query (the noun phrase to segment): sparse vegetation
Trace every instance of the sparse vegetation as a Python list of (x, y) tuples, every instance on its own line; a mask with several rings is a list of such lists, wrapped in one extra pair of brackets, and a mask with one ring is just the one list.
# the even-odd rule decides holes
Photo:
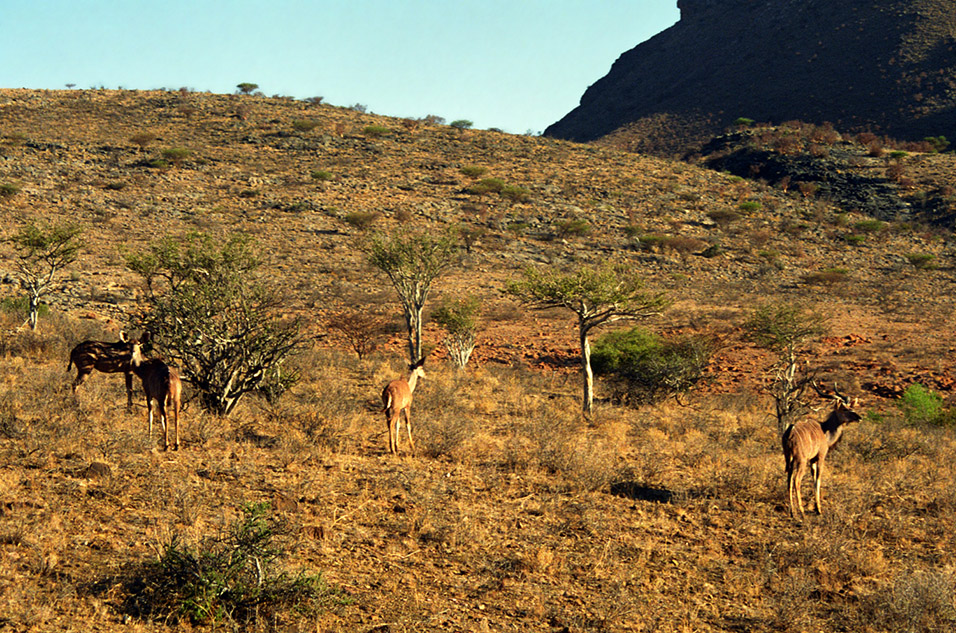
[[(898, 192), (910, 205), (903, 222), (836, 199), (831, 178), (812, 199), (784, 193), (767, 168), (750, 178), (731, 178), (693, 163), (652, 159), (608, 146), (435, 127), (276, 98), (189, 93), (199, 109), (187, 120), (178, 91), (0, 91), (9, 113), (0, 136), (0, 182), (17, 182), (22, 191), (1, 203), (0, 230), (7, 239), (31, 213), (81, 226), (84, 248), (62, 277), (70, 281), (41, 302), (39, 332), (21, 326), (27, 306), (7, 255), (0, 291), (0, 630), (271, 631), (662, 631), (951, 631), (956, 439), (946, 413), (954, 403), (951, 330), (954, 240), (946, 222), (956, 202), (950, 177), (956, 157), (881, 141), (912, 154), (902, 161), (918, 188)], [(117, 245), (142, 254), (157, 240), (200, 229), (221, 249), (234, 231), (254, 236), (262, 258), (246, 278), (279, 293), (278, 316), (301, 319), (307, 343), (226, 417), (205, 410), (187, 382), (181, 452), (155, 455), (146, 442), (143, 402), (128, 416), (121, 375), (96, 375), (73, 395), (64, 365), (75, 342), (138, 332), (136, 316), (147, 309), (145, 280), (125, 269)], [(700, 383), (678, 398), (637, 405), (608, 374), (596, 377), (594, 413), (582, 424), (575, 319), (568, 309), (527, 311), (500, 290), (524, 266), (571, 272), (616, 260), (674, 299), (674, 307), (641, 323), (668, 344), (700, 333), (721, 341)], [(440, 299), (473, 296), (481, 302), (481, 332), (465, 371), (458, 371), (441, 343), (447, 334), (426, 307), (422, 342), (429, 372), (415, 393), (415, 453), (394, 459), (384, 453), (380, 389), (404, 370), (405, 333), (390, 284), (370, 273), (346, 214), (381, 212), (376, 229), (441, 232), (454, 225), (472, 250), (433, 285)], [(821, 387), (837, 382), (864, 415), (828, 459), (829, 514), (797, 525), (786, 518), (783, 468), (770, 388), (778, 354), (748, 344), (740, 327), (754, 305), (811, 302), (829, 316), (830, 332), (799, 345), (799, 373), (817, 371)], [(250, 506), (264, 503), (288, 529), (279, 559), (252, 572), (253, 591), (272, 591), (277, 577), (323, 572), (332, 589), (315, 612), (304, 603), (264, 605), (245, 623), (227, 591), (223, 619), (202, 624), (146, 613), (153, 573), (172, 543), (185, 561), (216, 554)], [(914, 381), (939, 396), (944, 414), (937, 422), (908, 422), (898, 404)], [(849, 154), (845, 175), (882, 178), (887, 161), (872, 159), (848, 135), (825, 159), (836, 164)], [(533, 191), (532, 203), (512, 207), (492, 192), (480, 200), (462, 190), (490, 174)], [(147, 173), (142, 166), (164, 147), (189, 144), (191, 169)], [(353, 315), (374, 317), (361, 356), (333, 321)], [(821, 127), (796, 134), (793, 158), (810, 159), (831, 133)], [(588, 238), (554, 241), (556, 220), (587, 218)], [(847, 283), (805, 284), (804, 274), (844, 270)], [(938, 269), (920, 275), (905, 256), (933, 253)], [(300, 116), (320, 121), (322, 135), (296, 133), (289, 124)], [(394, 130), (385, 141), (368, 141), (360, 131), (371, 122)], [(146, 129), (161, 134), (146, 153), (128, 140)], [(889, 228), (868, 234), (853, 225), (873, 216)], [(737, 214), (724, 231), (710, 220), (715, 209)], [(865, 248), (847, 248), (847, 232), (867, 236)], [(468, 165), (489, 166), (473, 180), (459, 170)], [(749, 216), (736, 207), (746, 199), (762, 202)], [(738, 130), (759, 142), (763, 127)], [(716, 244), (726, 249), (720, 258), (703, 256)], [(330, 185), (310, 177), (327, 169)]]

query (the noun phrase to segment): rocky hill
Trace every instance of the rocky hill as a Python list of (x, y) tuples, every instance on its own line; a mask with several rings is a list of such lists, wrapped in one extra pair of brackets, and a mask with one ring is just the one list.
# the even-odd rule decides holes
[(618, 145), (666, 154), (681, 151), (741, 117), (770, 122), (797, 120), (816, 123), (830, 122), (843, 131), (865, 131), (911, 139), (953, 134), (956, 129), (956, 5), (945, 0), (880, 0), (864, 3), (845, 3), (822, 0), (678, 0), (682, 18), (674, 26), (621, 55), (608, 74), (586, 90), (578, 107), (546, 130), (548, 136), (587, 142), (610, 135)]
[[(694, 164), (559, 140), (454, 128), (431, 121), (393, 119), (294, 99), (182, 92), (0, 90), (0, 236), (7, 237), (26, 222), (69, 222), (82, 228), (83, 250), (52, 295), (37, 334), (21, 327), (12, 300), (19, 292), (10, 245), (0, 241), (0, 631), (310, 631), (382, 633), (413, 631), (528, 631), (582, 633), (955, 630), (956, 470), (951, 416), (939, 425), (902, 414), (897, 395), (917, 381), (951, 401), (955, 383), (953, 232), (918, 221), (924, 207), (956, 209), (956, 155), (917, 150), (886, 152), (827, 127), (754, 126), (713, 142)], [(123, 255), (192, 230), (219, 237), (246, 232), (261, 245), (263, 281), (284, 294), (284, 309), (305, 317), (315, 344), (293, 360), (300, 381), (278, 400), (250, 396), (227, 418), (199, 409), (195, 400), (183, 411), (181, 451), (160, 452), (149, 440), (143, 402), (128, 413), (122, 377), (96, 373), (74, 393), (65, 360), (77, 340), (114, 337), (144, 305), (142, 280), (128, 272)], [(575, 318), (565, 310), (530, 312), (501, 292), (525, 265), (581, 267), (609, 260), (629, 265), (674, 304), (644, 325), (664, 335), (702, 334), (720, 342), (702, 385), (682, 400), (626, 408), (612, 401), (600, 379), (595, 420), (581, 421)], [(442, 333), (427, 317), (428, 375), (414, 393), (415, 454), (389, 455), (379, 395), (404, 368), (400, 332), (361, 360), (329, 328), (329, 318), (346, 311), (395, 316), (400, 310), (387, 281), (368, 266), (359, 247), (370, 231), (410, 226), (438, 231), (455, 225), (463, 239), (461, 261), (435, 284), (429, 303), (467, 292), (482, 300), (477, 348), (466, 370), (458, 371), (442, 357)], [(822, 517), (790, 518), (774, 406), (764, 390), (774, 358), (745, 340), (740, 325), (766, 301), (810, 303), (829, 315), (830, 332), (802, 350), (824, 380), (859, 398), (860, 421), (827, 458)], [(314, 590), (310, 600), (288, 605), (297, 595), (283, 579)], [(863, 205), (850, 195), (861, 187), (871, 192)], [(266, 503), (269, 521), (250, 520)]]

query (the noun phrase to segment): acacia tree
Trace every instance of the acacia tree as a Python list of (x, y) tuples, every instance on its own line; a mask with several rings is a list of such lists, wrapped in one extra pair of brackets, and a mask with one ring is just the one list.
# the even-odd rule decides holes
[(255, 273), (261, 263), (252, 241), (247, 236), (233, 236), (224, 241), (199, 233), (191, 233), (183, 239), (166, 238), (152, 244), (146, 251), (127, 255), (127, 266), (141, 275), (146, 283), (149, 310), (143, 314), (138, 325), (156, 335), (158, 345), (168, 358), (181, 367), (184, 379), (197, 389), (203, 408), (227, 416), (246, 393), (257, 391), (275, 397), (294, 383), (298, 376), (294, 371), (282, 371), (282, 363), (305, 343), (300, 320), (281, 317), (283, 302), (255, 278)]
[(759, 346), (770, 350), (778, 355), (778, 360), (773, 370), (774, 374), (769, 391), (774, 400), (778, 429), (781, 433), (807, 412), (809, 407), (803, 398), (807, 388), (813, 385), (815, 374), (808, 363), (800, 364), (801, 349), (808, 341), (826, 333), (826, 316), (805, 306), (790, 304), (769, 304), (756, 308), (744, 327), (749, 339)]
[(32, 330), (36, 330), (41, 299), (56, 287), (58, 272), (76, 260), (80, 247), (79, 239), (80, 231), (78, 227), (68, 224), (43, 226), (32, 223), (24, 224), (8, 241), (14, 246), (16, 254), (16, 264), (20, 287), (26, 292), (28, 301), (28, 322)]
[(475, 297), (467, 297), (446, 300), (433, 315), (434, 320), (445, 329), (448, 335), (444, 341), (450, 357), (457, 368), (463, 369), (467, 363), (475, 346), (478, 323), (477, 317), (480, 307), (480, 301)]
[(451, 231), (440, 234), (430, 232), (400, 229), (392, 234), (373, 233), (361, 246), (366, 253), (371, 264), (386, 274), (395, 289), (401, 303), (408, 334), (408, 347), (410, 364), (416, 364), (422, 357), (422, 312), (433, 282), (456, 262), (459, 245), (457, 234)]
[(529, 267), (523, 271), (523, 279), (509, 282), (507, 292), (534, 309), (565, 308), (577, 315), (583, 374), (583, 413), (589, 418), (593, 408), (593, 374), (591, 366), (589, 337), (592, 330), (601, 325), (617, 321), (642, 319), (660, 313), (668, 303), (663, 294), (644, 290), (643, 281), (627, 266), (607, 264), (599, 267), (582, 267), (570, 273)]

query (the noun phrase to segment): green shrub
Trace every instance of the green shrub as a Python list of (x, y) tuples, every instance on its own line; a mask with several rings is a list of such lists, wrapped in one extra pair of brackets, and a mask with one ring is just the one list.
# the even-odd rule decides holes
[(754, 213), (760, 209), (762, 205), (759, 201), (745, 201), (738, 204), (738, 209), (742, 212), (746, 214)]
[(190, 547), (175, 536), (165, 545), (159, 560), (151, 561), (133, 569), (126, 583), (128, 595), (124, 605), (128, 615), (173, 624), (187, 621), (195, 625), (225, 622), (244, 630), (256, 629), (291, 611), (308, 615), (331, 605), (346, 603), (343, 593), (327, 586), (321, 575), (276, 573), (274, 569), (286, 554), (284, 548), (288, 530), (275, 516), (268, 514), (269, 504), (251, 504), (243, 508), (243, 517), (231, 525), (225, 534), (206, 540), (197, 548)]
[(903, 415), (905, 423), (912, 425), (929, 424), (939, 424), (950, 418), (944, 409), (942, 399), (940, 395), (918, 383), (914, 383), (907, 387), (898, 405)]
[(480, 166), (464, 166), (460, 168), (460, 172), (467, 177), (471, 178), (475, 178), (479, 177), (483, 175), (487, 172), (487, 168)]
[(856, 231), (863, 233), (872, 233), (877, 232), (885, 228), (886, 224), (880, 220), (870, 219), (872, 220), (867, 220), (856, 222), (853, 226)]
[(745, 117), (740, 117), (734, 120), (733, 125), (741, 127), (750, 127), (756, 123), (753, 119)]
[(380, 138), (386, 135), (390, 130), (386, 127), (378, 125), (369, 125), (364, 128), (363, 132), (367, 137), (374, 138)]
[(243, 82), (236, 86), (239, 92), (243, 94), (249, 94), (258, 89), (259, 88), (258, 84), (250, 82)]
[(565, 238), (571, 236), (580, 236), (587, 235), (591, 230), (591, 225), (586, 219), (565, 219), (556, 221), (554, 225), (559, 238)]
[(463, 119), (452, 121), (449, 125), (454, 128), (459, 129), (468, 129), (473, 126), (473, 122), (469, 120)]
[(936, 268), (935, 259), (935, 255), (927, 253), (910, 253), (905, 256), (908, 262), (916, 268), (923, 270), (931, 270)]
[(191, 150), (184, 148), (179, 147), (175, 148), (168, 148), (161, 151), (161, 155), (164, 160), (177, 164), (179, 164), (191, 155)]
[(627, 224), (623, 229), (624, 234), (630, 239), (640, 238), (639, 237), (643, 232), (642, 227), (634, 224)]
[(821, 271), (813, 272), (803, 275), (801, 279), (803, 283), (814, 285), (830, 285), (847, 281), (849, 277), (848, 270), (843, 268), (835, 268), (825, 269)]
[(680, 394), (689, 390), (700, 381), (706, 366), (717, 347), (709, 337), (690, 336), (675, 340), (667, 340), (643, 328), (635, 328), (608, 333), (595, 341), (592, 352), (592, 364), (595, 374), (610, 377), (615, 385), (616, 396), (635, 404), (659, 400), (673, 394)]
[(530, 192), (528, 189), (514, 185), (505, 185), (499, 192), (500, 196), (512, 202), (526, 202), (530, 200)]
[(306, 132), (310, 131), (314, 129), (319, 126), (319, 122), (314, 120), (308, 119), (297, 119), (292, 121), (292, 126), (295, 131)]
[(844, 241), (848, 244), (852, 246), (861, 246), (866, 242), (867, 236), (862, 234), (849, 234), (844, 236)]
[(935, 152), (943, 152), (949, 147), (950, 143), (945, 136), (940, 135), (936, 137), (926, 137), (924, 140), (930, 144)]
[(488, 193), (500, 193), (505, 187), (504, 181), (498, 178), (486, 178), (481, 180), (467, 189), (467, 193), (478, 195), (482, 195)]
[(727, 209), (715, 209), (707, 212), (707, 217), (714, 221), (718, 226), (724, 227), (740, 219), (740, 214), (735, 211)]
[(0, 184), (0, 197), (11, 197), (16, 194), (20, 191), (20, 187), (16, 185), (9, 183)]
[(318, 181), (326, 181), (331, 180), (333, 176), (330, 172), (322, 170), (315, 170), (310, 173), (311, 179)]

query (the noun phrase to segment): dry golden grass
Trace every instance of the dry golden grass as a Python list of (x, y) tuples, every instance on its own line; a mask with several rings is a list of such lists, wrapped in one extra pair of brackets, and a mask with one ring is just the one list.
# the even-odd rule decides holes
[(830, 462), (824, 485), (825, 515), (799, 523), (789, 518), (783, 498), (782, 458), (767, 401), (746, 394), (702, 396), (686, 407), (671, 403), (634, 410), (603, 405), (590, 425), (580, 419), (573, 383), (516, 369), (485, 367), (458, 372), (442, 363), (433, 364), (417, 391), (413, 411), (419, 455), (388, 456), (378, 396), (382, 384), (402, 371), (399, 360), (377, 356), (361, 361), (339, 351), (317, 349), (300, 358), (304, 380), (275, 405), (247, 400), (230, 420), (208, 416), (190, 405), (184, 414), (184, 449), (175, 454), (149, 450), (142, 407), (127, 416), (121, 377), (96, 374), (73, 396), (64, 367), (65, 337), (75, 334), (76, 323), (56, 318), (48, 336), (58, 342), (28, 357), (6, 354), (0, 363), (0, 629), (21, 631), (110, 630), (126, 620), (129, 630), (158, 631), (168, 627), (124, 612), (123, 569), (157, 558), (174, 535), (196, 544), (234, 522), (246, 503), (267, 502), (292, 525), (298, 538), (285, 562), (287, 569), (318, 572), (350, 597), (309, 617), (290, 614), (260, 624), (264, 630), (380, 631), (521, 630), (611, 631), (950, 630), (954, 623), (954, 520), (956, 516), (956, 443), (949, 431), (905, 427), (892, 418), (852, 426)]

